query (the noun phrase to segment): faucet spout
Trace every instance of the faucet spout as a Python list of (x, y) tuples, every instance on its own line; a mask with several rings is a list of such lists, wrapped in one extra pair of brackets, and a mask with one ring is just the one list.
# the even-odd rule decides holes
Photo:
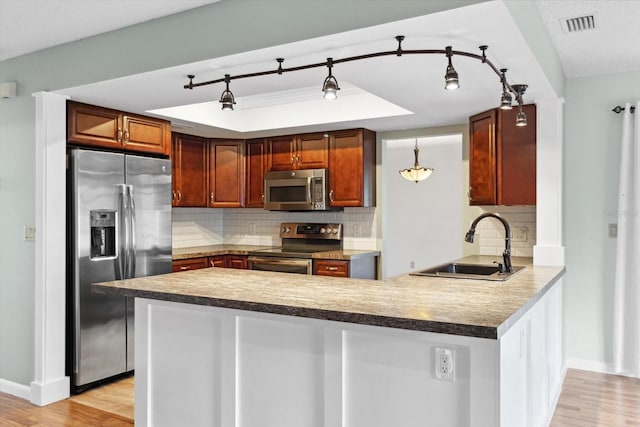
[(465, 241), (471, 243), (474, 241), (475, 229), (480, 220), (489, 217), (497, 218), (503, 225), (505, 229), (505, 249), (503, 253), (503, 263), (501, 268), (501, 272), (513, 272), (513, 269), (511, 259), (511, 231), (508, 222), (503, 218), (497, 214), (493, 213), (483, 213), (474, 220), (465, 236)]

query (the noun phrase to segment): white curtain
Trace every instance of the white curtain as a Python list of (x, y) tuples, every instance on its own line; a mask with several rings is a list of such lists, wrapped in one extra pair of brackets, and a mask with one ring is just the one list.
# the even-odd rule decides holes
[(632, 104), (626, 103), (623, 118), (623, 123), (618, 201), (618, 228), (614, 298), (614, 366), (615, 372), (640, 378), (640, 100), (635, 104), (635, 113), (631, 113)]

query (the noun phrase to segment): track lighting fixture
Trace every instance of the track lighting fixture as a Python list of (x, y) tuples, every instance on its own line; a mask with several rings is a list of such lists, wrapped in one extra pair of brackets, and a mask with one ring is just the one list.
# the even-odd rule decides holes
[(338, 83), (334, 76), (332, 74), (332, 70), (333, 62), (332, 58), (327, 58), (328, 75), (324, 81), (322, 88), (323, 94), (324, 99), (331, 100), (335, 100), (337, 97), (337, 91), (340, 90)]
[(233, 93), (229, 89), (230, 78), (230, 74), (225, 74), (225, 78), (226, 88), (223, 92), (219, 101), (222, 105), (222, 111), (233, 111), (234, 109), (233, 105), (236, 104)]
[(426, 179), (432, 174), (433, 170), (432, 168), (428, 168), (420, 167), (418, 161), (418, 156), (419, 150), (416, 139), (415, 141), (414, 154), (415, 159), (413, 167), (401, 170), (399, 172), (402, 177), (410, 181), (417, 183)]
[[(338, 59), (327, 58), (326, 62), (322, 62), (286, 68), (283, 67), (284, 58), (277, 58), (278, 67), (270, 70), (249, 73), (233, 76), (233, 79), (241, 79), (276, 74), (280, 75), (284, 73), (322, 67), (328, 67), (328, 75), (325, 79), (322, 86), (323, 95), (324, 99), (337, 99), (337, 92), (340, 88), (336, 79), (332, 74), (332, 68), (334, 64), (368, 59), (385, 56), (398, 56), (418, 54), (445, 54), (448, 61), (445, 74), (445, 89), (452, 90), (460, 87), (458, 74), (452, 64), (452, 57), (456, 55), (479, 60), (483, 63), (488, 65), (493, 72), (497, 74), (501, 83), (502, 91), (500, 109), (512, 109), (513, 94), (518, 104), (519, 111), (516, 117), (516, 126), (526, 126), (526, 116), (522, 109), (523, 101), (522, 96), (528, 85), (509, 85), (505, 77), (506, 69), (499, 69), (486, 57), (487, 45), (478, 46), (482, 54), (460, 51), (453, 51), (452, 46), (448, 46), (444, 49), (427, 49), (405, 50), (400, 46), (405, 37), (400, 35), (395, 37), (397, 48), (393, 50), (370, 53)], [(189, 75), (189, 83), (183, 86), (187, 89), (224, 82), (226, 87), (219, 101), (222, 105), (222, 110), (232, 110), (235, 103), (234, 96), (229, 87), (231, 77), (228, 73), (224, 78), (197, 83), (193, 83), (194, 75)]]
[(508, 69), (501, 69), (501, 81), (503, 90), (499, 109), (508, 110), (512, 110), (512, 96), (508, 91), (506, 85), (506, 79), (505, 74)]
[(448, 64), (446, 69), (445, 78), (445, 89), (450, 90), (458, 89), (460, 87), (458, 78), (458, 74), (452, 64), (452, 47), (447, 45), (446, 50), (446, 55), (448, 59)]

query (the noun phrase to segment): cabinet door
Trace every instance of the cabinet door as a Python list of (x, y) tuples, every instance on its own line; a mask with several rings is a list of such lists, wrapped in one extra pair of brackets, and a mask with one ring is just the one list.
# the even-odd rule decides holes
[(329, 169), (330, 205), (334, 207), (368, 207), (375, 206), (375, 133), (364, 129), (351, 130), (334, 132), (330, 134), (329, 159)]
[(208, 266), (211, 267), (226, 268), (226, 266), (225, 255), (219, 255), (217, 256), (212, 256), (208, 258), (209, 264)]
[(209, 145), (209, 207), (225, 208), (242, 207), (244, 203), (244, 141), (240, 140), (231, 141), (217, 140), (210, 140)]
[(267, 168), (267, 144), (264, 139), (246, 140), (246, 200), (245, 207), (254, 208), (264, 208), (264, 174)]
[(469, 199), (470, 205), (495, 205), (497, 200), (496, 159), (496, 114), (495, 109), (487, 112), (470, 117), (469, 122), (470, 139), (469, 160)]
[(207, 175), (207, 147), (206, 142), (203, 138), (187, 135), (173, 134), (172, 164), (173, 206), (180, 207), (207, 207), (208, 203)]
[(319, 133), (314, 134), (305, 134), (297, 136), (296, 141), (295, 166), (298, 169), (309, 169), (328, 168), (328, 153), (329, 139), (327, 134)]
[(121, 117), (121, 113), (118, 111), (90, 105), (68, 101), (67, 104), (67, 138), (69, 142), (102, 147), (107, 148), (121, 148), (121, 140), (123, 133)]
[(200, 258), (195, 258), (179, 260), (174, 260), (172, 263), (172, 272), (178, 272), (197, 269), (208, 268), (209, 266), (208, 260), (205, 256)]
[(128, 115), (124, 115), (123, 118), (124, 123), (123, 148), (138, 151), (169, 155), (170, 147), (170, 127), (167, 121), (147, 117)]
[(536, 205), (536, 105), (523, 105), (523, 110), (527, 116), (528, 125), (524, 127), (515, 126), (517, 109), (499, 111), (497, 139), (498, 154), (497, 158), (498, 174), (498, 186), (497, 197), (499, 205)]
[(225, 255), (225, 264), (227, 268), (242, 269), (247, 269), (247, 256), (239, 255)]
[(268, 167), (270, 171), (281, 170), (289, 170), (295, 168), (295, 136), (282, 136), (280, 137), (268, 138)]
[(320, 275), (338, 277), (349, 277), (349, 261), (333, 260), (314, 260), (314, 266), (313, 275)]

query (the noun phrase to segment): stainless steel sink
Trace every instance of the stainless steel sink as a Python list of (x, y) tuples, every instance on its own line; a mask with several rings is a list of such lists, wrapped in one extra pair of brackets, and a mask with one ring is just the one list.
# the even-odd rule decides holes
[(526, 267), (520, 266), (513, 266), (513, 272), (501, 273), (497, 264), (476, 264), (454, 263), (448, 263), (420, 271), (410, 273), (410, 275), (419, 276), (441, 277), (454, 278), (475, 279), (497, 281), (504, 281), (509, 279), (522, 271)]

